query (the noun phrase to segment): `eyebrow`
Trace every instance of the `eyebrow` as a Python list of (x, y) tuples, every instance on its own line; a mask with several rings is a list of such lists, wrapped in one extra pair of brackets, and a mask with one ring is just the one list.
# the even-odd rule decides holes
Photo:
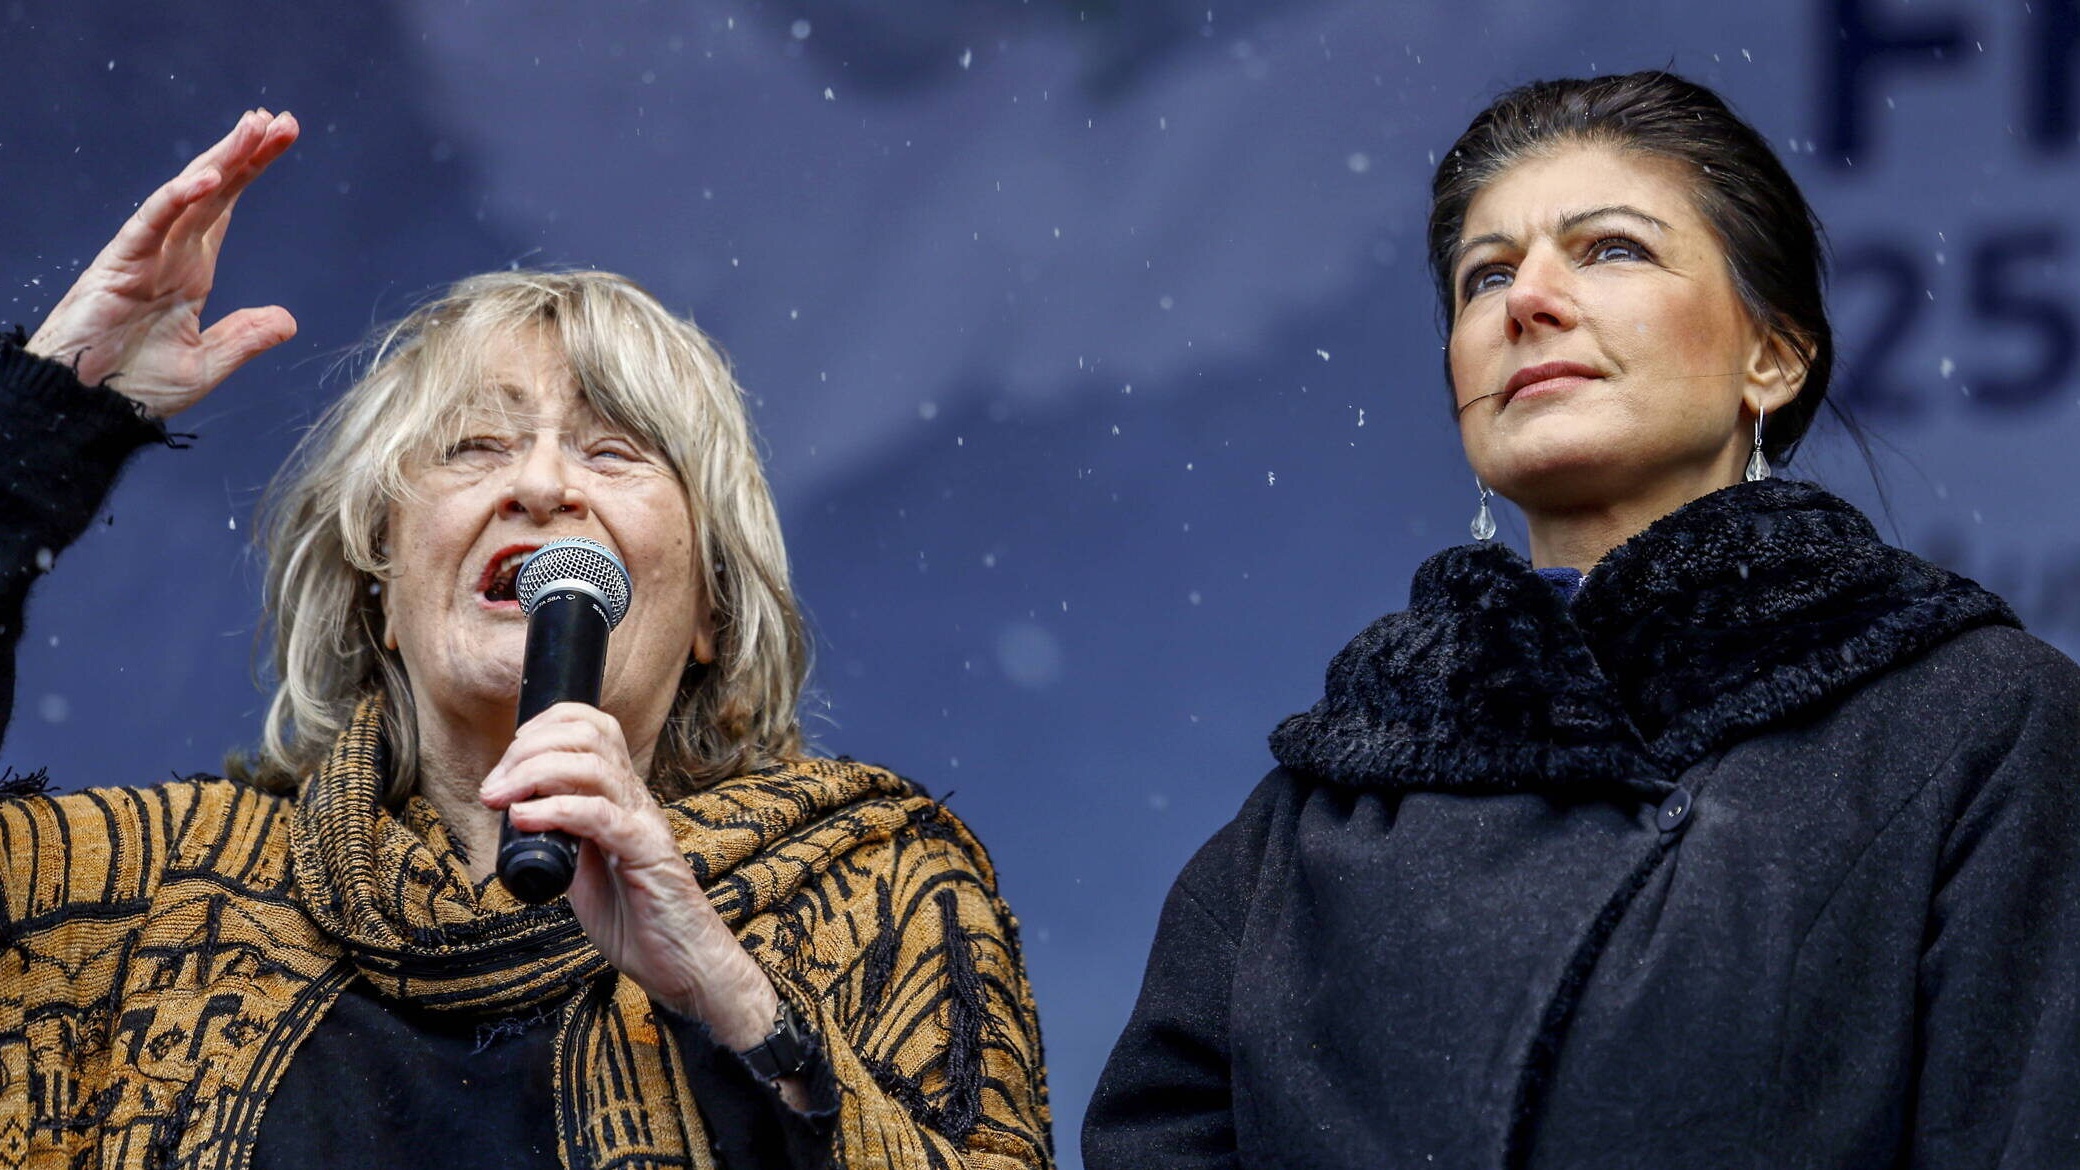
[(519, 416), (523, 399), (518, 387), (503, 381), (487, 381), (468, 391), (449, 410), (455, 420), (467, 420), (467, 426), (491, 422), (508, 423)]
[[(1558, 234), (1567, 234), (1587, 223), (1601, 218), (1613, 216), (1635, 219), (1665, 234), (1673, 229), (1668, 223), (1631, 205), (1608, 204), (1569, 213), (1560, 219), (1557, 226)], [(1455, 272), (1465, 256), (1476, 248), (1491, 244), (1515, 246), (1518, 241), (1506, 233), (1495, 232), (1459, 241), (1453, 252), (1450, 270)]]

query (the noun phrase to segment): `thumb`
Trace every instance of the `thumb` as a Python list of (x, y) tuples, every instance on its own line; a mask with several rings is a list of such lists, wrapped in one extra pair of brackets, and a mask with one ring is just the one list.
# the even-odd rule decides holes
[(205, 393), (254, 357), (295, 336), (298, 324), (287, 310), (279, 306), (240, 309), (221, 319), (200, 336), (206, 363), (205, 383), (202, 389)]

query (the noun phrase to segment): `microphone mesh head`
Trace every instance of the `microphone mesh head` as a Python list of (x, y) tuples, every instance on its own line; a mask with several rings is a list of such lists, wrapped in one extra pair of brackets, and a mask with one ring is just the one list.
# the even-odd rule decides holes
[(617, 627), (626, 614), (630, 602), (632, 585), (625, 567), (605, 546), (589, 539), (573, 538), (551, 542), (534, 551), (522, 564), (516, 580), (515, 592), (523, 612), (531, 615), (538, 597), (554, 585), (573, 583), (588, 587), (600, 595), (608, 611), (610, 628)]

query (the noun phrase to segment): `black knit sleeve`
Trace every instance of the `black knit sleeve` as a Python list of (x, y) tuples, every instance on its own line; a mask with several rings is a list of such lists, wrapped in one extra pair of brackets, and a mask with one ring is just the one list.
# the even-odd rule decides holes
[(838, 1105), (838, 1086), (827, 1059), (817, 1050), (802, 1075), (809, 1088), (810, 1111), (798, 1113), (737, 1054), (714, 1040), (704, 1025), (658, 1007), (655, 1016), (670, 1030), (679, 1047), (693, 1096), (701, 1111), (718, 1167), (722, 1170), (754, 1170), (777, 1167), (804, 1170), (831, 1166)]
[(15, 658), (30, 588), (91, 521), (130, 455), (139, 447), (168, 439), (164, 429), (140, 415), (130, 400), (106, 388), (82, 386), (67, 364), (39, 358), (25, 350), (26, 337), (19, 328), (0, 336), (0, 742), (4, 742), (14, 694)]

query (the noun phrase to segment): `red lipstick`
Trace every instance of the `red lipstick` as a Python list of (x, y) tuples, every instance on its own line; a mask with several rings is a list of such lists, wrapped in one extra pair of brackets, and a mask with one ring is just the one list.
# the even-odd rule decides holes
[(541, 546), (537, 542), (507, 546), (488, 559), (480, 576), (478, 593), (491, 605), (518, 605), (511, 586), (517, 577), (518, 562), (512, 558), (523, 558)]

